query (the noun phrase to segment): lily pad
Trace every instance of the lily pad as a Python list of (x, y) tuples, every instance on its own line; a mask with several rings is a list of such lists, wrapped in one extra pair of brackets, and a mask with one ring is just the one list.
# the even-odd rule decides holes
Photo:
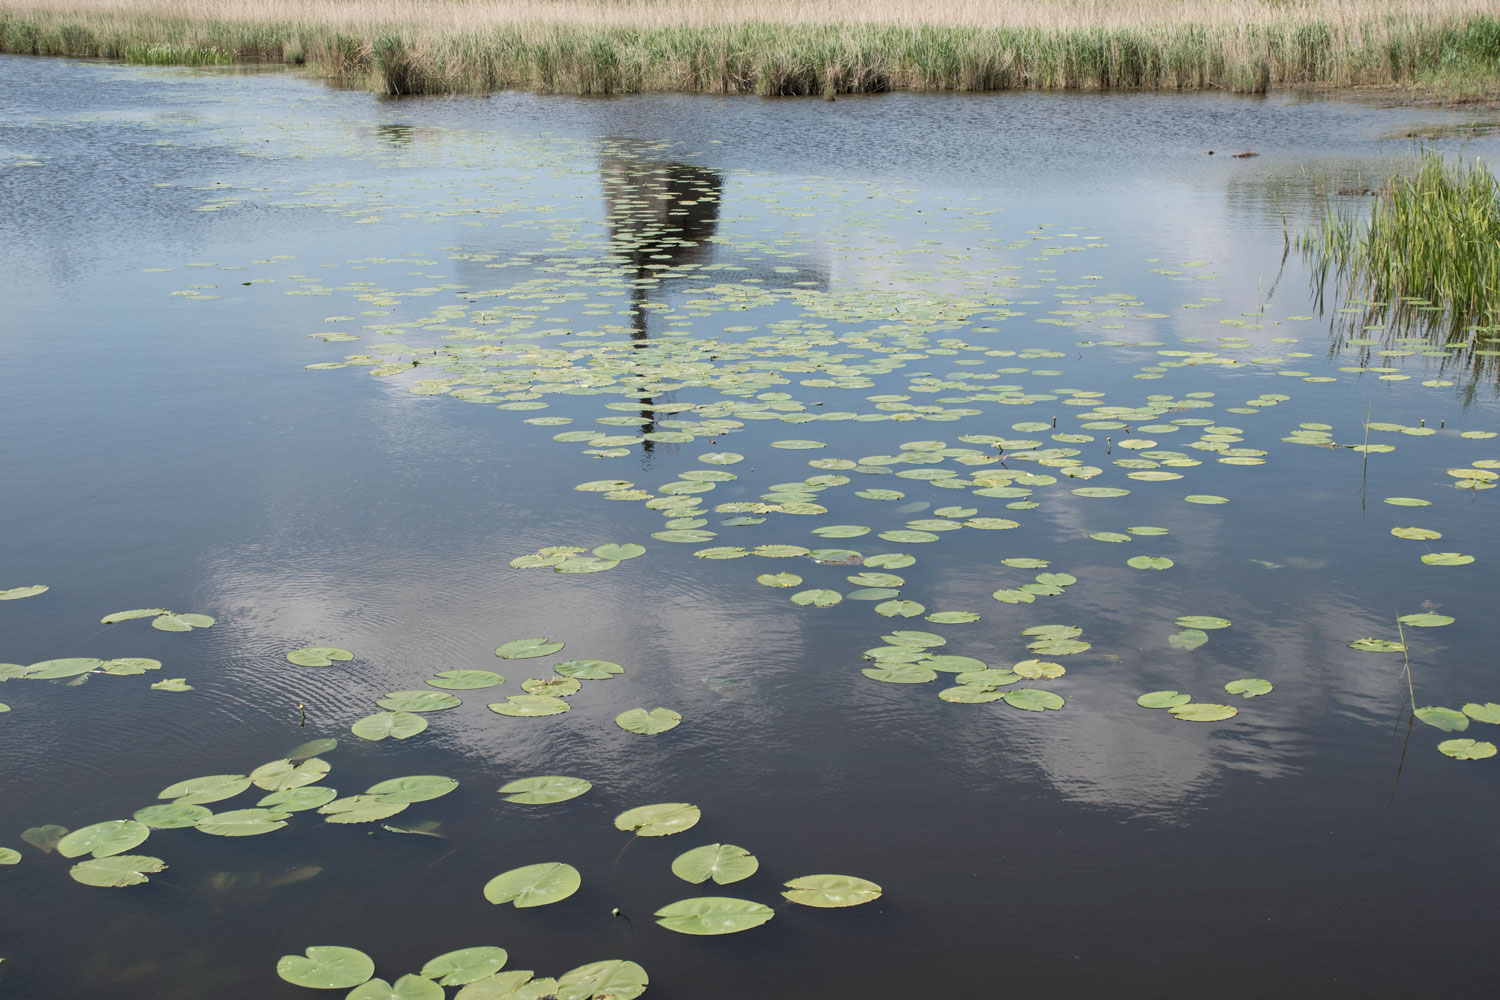
[(1038, 712), (1061, 709), (1065, 703), (1062, 697), (1052, 692), (1040, 689), (1027, 688), (1008, 690), (1003, 697), (1005, 702), (1013, 707), (1029, 711)]
[(15, 600), (38, 595), (50, 589), (48, 585), (28, 585), (0, 590), (0, 600)]
[(282, 956), (277, 963), (277, 973), (283, 980), (298, 986), (322, 989), (349, 989), (362, 984), (374, 975), (374, 962), (368, 955), (355, 949), (339, 946), (311, 946), (306, 949), (305, 956), (291, 955)]
[(633, 1000), (643, 993), (649, 981), (645, 971), (639, 964), (629, 961), (613, 959), (588, 964), (569, 971), (557, 979), (556, 1000)]
[(1426, 706), (1415, 709), (1415, 715), (1417, 719), (1429, 725), (1447, 732), (1460, 732), (1467, 729), (1470, 721), (1469, 717), (1462, 712), (1444, 707), (1434, 706)]
[(676, 901), (661, 908), (655, 914), (659, 925), (679, 933), (695, 935), (719, 935), (740, 932), (764, 924), (774, 916), (774, 909), (761, 903), (728, 897), (698, 897)]
[(216, 620), (211, 616), (199, 614), (181, 614), (167, 613), (154, 618), (151, 623), (152, 627), (160, 630), (174, 632), (187, 632), (195, 629), (212, 627)]
[(1226, 720), (1238, 715), (1238, 709), (1232, 706), (1210, 703), (1187, 702), (1170, 708), (1170, 713), (1177, 719), (1193, 722), (1210, 722)]
[(1349, 648), (1362, 651), (1389, 652), (1401, 651), (1406, 648), (1402, 643), (1389, 640), (1368, 637), (1364, 637), (1348, 644)]
[(447, 795), (458, 787), (458, 781), (449, 777), (433, 775), (415, 775), (395, 778), (380, 782), (367, 789), (365, 794), (376, 796), (388, 802), (412, 803), (432, 800)]
[(1162, 690), (1143, 694), (1137, 698), (1137, 704), (1142, 707), (1150, 709), (1169, 709), (1188, 704), (1191, 700), (1190, 695), (1173, 690)]
[(506, 796), (505, 801), (524, 804), (550, 804), (566, 801), (583, 795), (592, 788), (592, 784), (584, 779), (565, 776), (539, 776), (514, 780), (500, 787), (497, 792)]
[(829, 589), (822, 588), (801, 591), (793, 595), (791, 599), (794, 604), (824, 608), (834, 606), (842, 601), (842, 596), (839, 592)]
[(1224, 504), (1229, 502), (1228, 498), (1215, 495), (1199, 494), (1184, 497), (1185, 502), (1202, 505), (1213, 505)]
[(1227, 628), (1231, 626), (1230, 620), (1212, 616), (1180, 616), (1174, 622), (1179, 628), (1186, 629), (1209, 630)]
[(74, 657), (48, 660), (31, 664), (26, 668), (24, 676), (33, 679), (58, 679), (77, 676), (91, 672), (103, 666), (104, 661), (96, 658)]
[(1174, 562), (1170, 558), (1158, 556), (1136, 556), (1127, 560), (1127, 565), (1132, 568), (1144, 570), (1164, 570), (1173, 566)]
[(349, 824), (378, 821), (397, 814), (408, 808), (408, 803), (389, 800), (377, 795), (356, 795), (334, 800), (318, 808), (318, 812), (326, 817), (325, 822), (337, 824)]
[(584, 680), (603, 680), (623, 673), (623, 666), (609, 661), (580, 659), (569, 661), (555, 665), (553, 669), (558, 675)]
[(283, 828), (290, 813), (262, 808), (250, 808), (219, 813), (200, 819), (195, 825), (199, 831), (217, 836), (236, 837), (264, 834)]
[(253, 784), (268, 791), (279, 791), (313, 784), (325, 777), (330, 771), (330, 765), (318, 758), (311, 758), (295, 764), (288, 760), (273, 761), (255, 769), (249, 776)]
[(120, 854), (82, 862), (73, 866), (69, 872), (70, 877), (83, 884), (98, 887), (122, 887), (149, 882), (147, 875), (165, 870), (167, 866), (161, 859), (149, 856)]
[(413, 974), (405, 974), (393, 984), (379, 978), (370, 979), (346, 995), (345, 1000), (443, 1000), (445, 993), (443, 988), (429, 979)]
[(632, 808), (616, 816), (613, 822), (617, 829), (628, 832), (633, 831), (639, 836), (648, 837), (667, 836), (682, 832), (696, 825), (702, 814), (697, 806), (684, 803), (661, 803)]
[(200, 805), (173, 802), (150, 805), (136, 811), (133, 815), (134, 820), (153, 829), (174, 829), (192, 827), (199, 820), (212, 814), (208, 808)]
[(1430, 613), (1418, 613), (1401, 616), (1397, 620), (1402, 624), (1409, 627), (1439, 627), (1451, 624), (1457, 619), (1450, 616)]
[(851, 876), (822, 874), (799, 877), (785, 883), (787, 890), (781, 894), (790, 901), (803, 905), (822, 908), (840, 908), (864, 904), (880, 898), (883, 888), (874, 882)]
[(376, 704), (390, 712), (403, 713), (422, 713), (448, 710), (463, 704), (458, 697), (441, 691), (423, 690), (405, 690), (390, 692), (376, 700)]
[(1444, 566), (1455, 566), (1471, 564), (1475, 561), (1473, 556), (1455, 552), (1437, 552), (1422, 555), (1421, 560), (1425, 565)]
[(295, 812), (318, 808), (338, 798), (336, 789), (320, 786), (304, 786), (271, 793), (262, 798), (256, 803), (259, 807), (276, 809), (281, 812)]
[(1496, 744), (1486, 741), (1480, 741), (1465, 738), (1444, 741), (1438, 744), (1439, 751), (1453, 758), (1463, 760), (1474, 760), (1483, 759), (1495, 756), (1497, 752)]
[(646, 552), (645, 547), (636, 543), (626, 543), (622, 544), (606, 544), (595, 547), (592, 552), (595, 557), (616, 562), (637, 558)]
[(220, 801), (237, 795), (250, 787), (251, 781), (247, 775), (210, 775), (178, 782), (164, 789), (158, 794), (158, 798), (175, 800), (179, 804), (205, 804)]
[(680, 855), (672, 862), (671, 869), (676, 876), (690, 883), (699, 884), (711, 878), (717, 884), (730, 884), (747, 878), (758, 870), (759, 863), (757, 858), (739, 846), (716, 843), (693, 849)]
[(547, 695), (557, 697), (567, 697), (577, 693), (581, 688), (581, 682), (574, 678), (556, 676), (548, 678), (529, 678), (521, 682), (521, 687), (525, 693)]
[(505, 682), (506, 677), (492, 671), (475, 669), (456, 669), (440, 671), (425, 682), (432, 687), (447, 690), (474, 690), (497, 686)]
[(1464, 714), (1475, 721), (1490, 724), (1500, 725), (1500, 704), (1494, 703), (1466, 703), (1462, 710)]
[(332, 646), (309, 646), (291, 650), (286, 655), (286, 659), (293, 664), (312, 667), (330, 666), (335, 661), (348, 661), (353, 659), (354, 655), (351, 651)]
[(507, 642), (496, 648), (495, 655), (502, 658), (513, 659), (532, 658), (549, 655), (559, 651), (564, 647), (564, 642), (543, 638), (526, 638)]
[(936, 679), (937, 673), (932, 669), (920, 663), (892, 663), (885, 666), (862, 668), (862, 673), (871, 679), (885, 683), (900, 684), (926, 683)]
[(94, 824), (74, 831), (61, 839), (56, 846), (57, 853), (65, 857), (72, 858), (91, 853), (95, 859), (123, 853), (143, 843), (149, 836), (150, 830), (145, 824), (132, 820), (113, 820)]
[(554, 903), (573, 895), (581, 885), (580, 873), (573, 866), (559, 862), (549, 862), (520, 867), (503, 873), (493, 878), (484, 886), (483, 893), (486, 899), (493, 904), (513, 903), (516, 908), (528, 908)]
[(22, 855), (17, 851), (13, 849), (0, 847), (0, 865), (7, 866), (18, 864), (22, 859)]
[(981, 619), (981, 615), (975, 612), (965, 611), (941, 611), (925, 615), (925, 620), (939, 624), (951, 624), (970, 623)]
[(152, 608), (150, 609), (135, 609), (109, 614), (100, 619), (102, 624), (112, 624), (125, 621), (156, 616), (169, 613), (167, 608)]
[(803, 577), (793, 573), (784, 572), (775, 574), (761, 574), (756, 578), (758, 583), (765, 586), (779, 588), (788, 588), (798, 586), (803, 582)]
[(461, 986), (476, 982), (494, 974), (503, 968), (509, 957), (506, 949), (493, 946), (479, 946), (448, 952), (427, 962), (420, 971), (420, 976), (444, 986)]
[(403, 740), (419, 734), (428, 727), (428, 721), (420, 715), (402, 711), (395, 712), (387, 711), (372, 714), (357, 721), (350, 727), (353, 734), (367, 740), (378, 741), (389, 737)]
[(1269, 681), (1258, 678), (1245, 678), (1228, 682), (1223, 689), (1228, 693), (1249, 698), (1257, 697), (1269, 693), (1273, 690), (1273, 686)]
[(547, 695), (521, 694), (509, 696), (505, 702), (490, 703), (488, 707), (491, 711), (504, 716), (515, 717), (541, 717), (559, 714), (569, 711), (571, 706), (564, 699)]
[(649, 711), (643, 708), (636, 708), (625, 711), (616, 716), (615, 721), (620, 728), (630, 732), (648, 735), (655, 735), (674, 729), (681, 721), (681, 715), (673, 710), (662, 707), (657, 707)]

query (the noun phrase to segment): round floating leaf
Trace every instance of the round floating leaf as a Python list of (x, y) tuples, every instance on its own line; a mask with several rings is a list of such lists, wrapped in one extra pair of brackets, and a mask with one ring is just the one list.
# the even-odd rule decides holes
[(1228, 503), (1228, 499), (1224, 497), (1215, 495), (1201, 495), (1190, 495), (1183, 498), (1187, 502), (1202, 505), (1214, 505)]
[(217, 836), (236, 837), (265, 834), (285, 827), (289, 813), (262, 808), (250, 808), (219, 813), (200, 819), (195, 825), (199, 831)]
[(459, 706), (462, 702), (458, 697), (441, 691), (421, 690), (390, 691), (375, 703), (390, 712), (403, 713), (421, 713), (448, 710)]
[(928, 655), (921, 664), (935, 671), (957, 673), (962, 673), (987, 669), (988, 665), (979, 659), (967, 656), (947, 654)]
[(1453, 566), (1466, 565), (1474, 562), (1475, 557), (1455, 552), (1424, 553), (1420, 560), (1425, 564), (1439, 566)]
[[(618, 561), (590, 556), (575, 556), (555, 565), (554, 572), (569, 574), (583, 574), (600, 572), (614, 568), (618, 565)], [(528, 654), (532, 655), (546, 655), (544, 654)]]
[(529, 908), (557, 902), (574, 894), (582, 884), (578, 870), (566, 863), (550, 862), (525, 866), (505, 872), (493, 878), (484, 886), (483, 893), (486, 899), (493, 904), (513, 903), (517, 908)]
[(546, 638), (524, 638), (505, 643), (495, 649), (495, 655), (503, 658), (512, 659), (531, 658), (549, 655), (559, 651), (564, 647), (564, 643)]
[(213, 617), (200, 614), (177, 614), (167, 613), (154, 618), (151, 623), (154, 628), (161, 630), (175, 632), (184, 632), (191, 631), (196, 628), (209, 628), (216, 622)]
[(642, 994), (649, 981), (645, 970), (637, 963), (621, 960), (607, 960), (578, 967), (564, 974), (557, 981), (556, 1000), (632, 1000)]
[(737, 453), (729, 452), (709, 452), (699, 456), (697, 461), (715, 465), (729, 465), (736, 464), (744, 460), (745, 456)]
[(1007, 704), (1020, 709), (1037, 712), (1061, 709), (1065, 703), (1062, 697), (1052, 692), (1040, 689), (1023, 688), (1007, 691), (1004, 695), (1004, 699)]
[(894, 663), (887, 666), (868, 668), (862, 668), (862, 673), (867, 677), (884, 683), (903, 684), (925, 683), (936, 679), (937, 672), (919, 663)]
[(506, 796), (506, 802), (526, 804), (548, 804), (566, 801), (583, 795), (592, 788), (592, 784), (584, 779), (565, 776), (539, 776), (511, 781), (498, 789), (499, 793)]
[(1443, 741), (1438, 746), (1439, 751), (1450, 757), (1462, 760), (1474, 760), (1483, 759), (1495, 756), (1497, 752), (1496, 744), (1486, 741), (1478, 741), (1466, 738)]
[(318, 808), (338, 798), (336, 790), (321, 786), (305, 786), (271, 793), (257, 801), (257, 806), (265, 808), (274, 808), (282, 812), (295, 812)]
[(57, 852), (64, 857), (73, 858), (88, 854), (100, 858), (123, 853), (139, 845), (149, 837), (150, 830), (145, 824), (132, 820), (114, 820), (94, 824), (74, 831), (61, 839), (56, 846)]
[(1164, 570), (1173, 566), (1174, 562), (1170, 558), (1157, 556), (1138, 556), (1127, 560), (1127, 565), (1133, 568), (1144, 570)]
[(1273, 685), (1267, 680), (1256, 678), (1245, 678), (1228, 682), (1223, 689), (1228, 693), (1242, 696), (1246, 698), (1251, 698), (1267, 694), (1273, 690)]
[(557, 664), (553, 669), (558, 675), (584, 680), (603, 680), (623, 673), (623, 666), (609, 661), (580, 659)]
[(1396, 537), (1411, 540), (1434, 540), (1442, 537), (1441, 533), (1433, 530), (1414, 527), (1398, 527), (1391, 529), (1391, 534)]
[(316, 756), (336, 749), (338, 745), (338, 740), (333, 738), (321, 738), (305, 742), (290, 750), (284, 755), (285, 759), (294, 761)]
[(76, 657), (47, 660), (32, 664), (26, 668), (24, 676), (33, 679), (58, 679), (77, 676), (88, 673), (103, 666), (104, 661), (97, 658), (80, 658)]
[(655, 914), (659, 925), (679, 933), (697, 935), (719, 935), (740, 932), (763, 924), (774, 917), (774, 910), (763, 904), (747, 900), (725, 897), (699, 897), (677, 901), (661, 908)]
[(873, 882), (852, 876), (824, 874), (799, 877), (785, 883), (787, 890), (781, 894), (790, 901), (803, 905), (824, 908), (840, 908), (864, 904), (878, 899), (883, 893), (882, 887)]
[(592, 551), (593, 555), (601, 559), (618, 562), (639, 557), (647, 552), (645, 547), (635, 543), (626, 543), (624, 544), (606, 544), (595, 547)]
[(541, 717), (559, 714), (569, 711), (570, 705), (563, 699), (547, 695), (522, 694), (509, 696), (505, 702), (489, 703), (488, 708), (497, 714), (512, 717)]
[(918, 602), (906, 600), (889, 600), (876, 605), (873, 610), (878, 614), (887, 617), (900, 617), (907, 618), (919, 616), (926, 610), (926, 606)]
[(306, 956), (288, 955), (282, 956), (277, 963), (277, 973), (283, 980), (298, 986), (321, 989), (349, 989), (362, 984), (373, 976), (374, 964), (368, 955), (355, 949), (338, 946), (313, 946), (306, 948)]
[(193, 687), (186, 683), (186, 678), (169, 678), (153, 683), (149, 687), (153, 690), (161, 690), (179, 692), (183, 692), (193, 690)]
[(289, 651), (286, 655), (287, 660), (298, 665), (314, 667), (330, 666), (334, 661), (347, 661), (353, 659), (354, 654), (350, 651), (336, 647), (326, 646), (308, 646)]
[(799, 439), (789, 439), (771, 442), (771, 447), (790, 450), (810, 450), (825, 447), (825, 443), (813, 440)]
[(425, 682), (433, 687), (448, 690), (474, 690), (497, 686), (504, 683), (506, 679), (503, 675), (487, 670), (469, 669), (441, 670)]
[(1397, 620), (1402, 624), (1409, 627), (1439, 627), (1451, 624), (1457, 619), (1449, 616), (1429, 613), (1419, 613), (1401, 616)]
[(523, 691), (529, 694), (536, 694), (549, 695), (556, 697), (567, 697), (577, 693), (581, 688), (581, 682), (574, 678), (556, 676), (548, 678), (529, 678), (521, 683)]
[(1421, 499), (1406, 497), (1388, 497), (1382, 502), (1393, 505), (1408, 507), (1421, 507), (1430, 506), (1432, 502)]
[(766, 586), (780, 588), (788, 588), (800, 585), (804, 578), (796, 574), (783, 572), (775, 574), (761, 574), (757, 576), (757, 582)]
[(959, 685), (945, 689), (939, 692), (939, 698), (948, 702), (964, 704), (976, 704), (992, 702), (1003, 698), (1003, 693), (993, 689), (971, 684), (960, 683)]
[(46, 585), (31, 585), (0, 590), (0, 600), (15, 600), (38, 595), (47, 591), (50, 587)]
[(83, 884), (98, 887), (123, 887), (148, 882), (147, 874), (161, 872), (168, 866), (159, 858), (148, 856), (122, 854), (82, 862), (73, 866), (69, 871), (70, 877)]
[(676, 727), (681, 721), (681, 715), (673, 710), (662, 707), (657, 707), (649, 711), (643, 708), (630, 709), (617, 715), (615, 719), (617, 726), (629, 732), (650, 735), (654, 735), (668, 731)]
[(295, 788), (316, 783), (329, 773), (330, 767), (326, 762), (315, 757), (294, 765), (289, 759), (270, 762), (255, 769), (249, 776), (254, 785), (269, 791), (277, 791)]
[(127, 657), (108, 660), (102, 664), (102, 671), (108, 674), (122, 676), (139, 675), (149, 671), (157, 670), (162, 667), (161, 661), (149, 658), (135, 657)]
[(1475, 703), (1468, 703), (1463, 706), (1463, 713), (1475, 721), (1491, 724), (1500, 725), (1500, 704), (1494, 703), (1479, 704)]
[(58, 843), (68, 832), (67, 828), (54, 824), (28, 828), (21, 833), (21, 839), (44, 853), (52, 853)]
[(1143, 694), (1137, 698), (1137, 704), (1148, 709), (1169, 709), (1188, 704), (1191, 700), (1190, 695), (1172, 690), (1162, 690)]
[(1386, 652), (1402, 651), (1406, 648), (1402, 643), (1370, 637), (1364, 637), (1348, 644), (1349, 648), (1363, 651)]
[(1111, 498), (1122, 497), (1130, 494), (1130, 490), (1119, 488), (1097, 487), (1082, 487), (1070, 491), (1073, 495), (1086, 498)]
[(981, 615), (975, 612), (963, 611), (945, 611), (931, 613), (925, 616), (926, 621), (941, 624), (948, 624), (969, 623), (980, 620)]
[(16, 850), (9, 848), (0, 848), (0, 865), (8, 866), (18, 864), (22, 859), (22, 855)]
[(829, 589), (811, 589), (795, 593), (791, 598), (793, 603), (804, 606), (813, 606), (823, 608), (832, 606), (841, 602), (843, 598), (839, 592)]
[(870, 556), (864, 560), (864, 566), (883, 569), (900, 569), (914, 565), (916, 561), (915, 557), (905, 553), (884, 553)]
[(377, 821), (388, 818), (407, 809), (409, 804), (386, 799), (380, 796), (366, 795), (357, 795), (334, 800), (319, 808), (318, 812), (326, 816), (326, 822), (338, 824), (348, 824)]
[(156, 616), (169, 613), (167, 609), (159, 608), (136, 609), (113, 613), (105, 616), (101, 619), (101, 624), (112, 624), (124, 621)]
[(1035, 659), (1030, 659), (1016, 663), (1011, 669), (1013, 673), (1027, 679), (1051, 679), (1062, 676), (1066, 671), (1062, 665), (1054, 662)]
[(412, 974), (402, 975), (394, 985), (380, 978), (371, 979), (357, 987), (346, 996), (345, 1000), (443, 1000), (445, 993), (443, 988), (429, 979)]
[(493, 946), (477, 946), (445, 953), (427, 962), (420, 971), (420, 976), (446, 986), (461, 986), (476, 982), (498, 972), (505, 964), (509, 956), (505, 949)]
[(194, 826), (198, 820), (211, 815), (211, 810), (204, 806), (177, 802), (150, 805), (138, 810), (132, 815), (134, 820), (153, 829), (176, 829)]
[(1230, 620), (1212, 616), (1181, 616), (1176, 619), (1175, 624), (1184, 629), (1210, 630), (1227, 628), (1231, 626)]
[(699, 884), (711, 878), (717, 884), (728, 884), (742, 880), (755, 873), (759, 866), (758, 858), (736, 845), (710, 844), (683, 853), (672, 862), (671, 869), (676, 876), (692, 884)]
[(646, 837), (665, 836), (682, 832), (696, 825), (702, 814), (697, 806), (684, 803), (661, 803), (632, 808), (618, 815), (614, 821), (616, 828), (623, 831), (634, 831), (637, 835)]
[(367, 789), (365, 794), (377, 796), (388, 802), (414, 803), (435, 799), (448, 794), (458, 787), (458, 781), (449, 777), (432, 775), (415, 775), (395, 778), (380, 782)]
[[(1470, 721), (1469, 717), (1462, 712), (1444, 707), (1432, 706), (1426, 706), (1415, 709), (1416, 718), (1427, 724), (1448, 732), (1460, 732), (1467, 729)], [(59, 852), (63, 848), (59, 844)]]
[(1238, 714), (1238, 710), (1232, 706), (1210, 703), (1187, 702), (1170, 708), (1170, 712), (1174, 717), (1184, 721), (1197, 722), (1207, 722), (1220, 721), (1231, 718)]
[(1117, 532), (1101, 531), (1090, 533), (1089, 537), (1095, 540), (1113, 543), (1122, 543), (1132, 541), (1131, 537), (1127, 534)]
[(378, 741), (390, 737), (397, 739), (407, 739), (424, 731), (428, 726), (427, 720), (419, 715), (408, 712), (387, 712), (376, 713), (356, 721), (351, 727), (353, 734), (367, 740)]
[(631, 488), (635, 483), (623, 480), (600, 480), (581, 483), (575, 486), (575, 490), (587, 492), (607, 492)]

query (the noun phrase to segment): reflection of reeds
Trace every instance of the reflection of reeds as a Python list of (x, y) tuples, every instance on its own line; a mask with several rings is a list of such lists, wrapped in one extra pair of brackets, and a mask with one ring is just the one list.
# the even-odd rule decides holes
[(1381, 0), (1044, 0), (990, 4), (977, 0), (875, 0), (855, 6), (815, 0), (333, 0), (5, 0), (0, 12), (0, 51), (194, 63), (232, 60), (307, 63), (330, 78), (363, 82), (387, 93), (480, 92), (511, 86), (584, 93), (668, 90), (792, 95), (911, 89), (1224, 89), (1255, 93), (1277, 85), (1423, 85), (1445, 93), (1494, 92), (1500, 81), (1500, 21), (1488, 0), (1426, 0), (1398, 5)]
[(1325, 207), (1321, 228), (1299, 238), (1299, 248), (1312, 260), (1314, 288), (1320, 302), (1331, 276), (1336, 282), (1336, 295), (1365, 308), (1340, 312), (1344, 320), (1334, 332), (1341, 339), (1357, 338), (1366, 328), (1379, 327), (1387, 337), (1422, 335), (1480, 369), (1495, 357), (1488, 340), (1481, 346), (1476, 338), (1500, 320), (1500, 184), (1482, 163), (1448, 163), (1432, 151), (1424, 151), (1416, 171), (1391, 177), (1378, 192), (1367, 217), (1360, 218), (1334, 206)]

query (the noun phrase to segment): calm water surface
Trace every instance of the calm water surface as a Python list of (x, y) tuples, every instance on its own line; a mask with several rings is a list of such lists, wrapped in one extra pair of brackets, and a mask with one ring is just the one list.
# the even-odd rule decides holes
[[(1500, 888), (1500, 760), (1453, 761), (1436, 744), (1495, 732), (1481, 721), (1453, 734), (1411, 720), (1403, 654), (1351, 650), (1359, 637), (1398, 639), (1396, 616), (1434, 610), (1454, 625), (1405, 629), (1417, 706), (1496, 702), (1493, 493), (1456, 488), (1445, 470), (1500, 459), (1500, 427), (1491, 376), (1319, 305), (1283, 234), (1312, 224), (1323, 192), (1360, 191), (1432, 129), (1444, 153), (1494, 156), (1493, 115), (1284, 96), (1122, 95), (887, 96), (824, 102), (679, 97), (380, 100), (277, 74), (203, 74), (0, 57), (0, 338), (6, 353), (0, 588), (47, 583), (48, 593), (0, 604), (0, 661), (139, 656), (164, 662), (153, 674), (0, 684), (0, 844), (23, 852), (0, 876), (0, 990), (7, 999), (310, 997), (275, 976), (276, 958), (320, 943), (361, 948), (390, 981), (453, 948), (495, 943), (542, 976), (608, 957), (640, 962), (653, 997), (1226, 996), (1392, 997), (1477, 990), (1493, 978), (1483, 902)], [(460, 787), (389, 822), (437, 822), (435, 839), (297, 813), (283, 831), (239, 839), (164, 829), (138, 848), (170, 865), (146, 885), (100, 890), (70, 880), (69, 861), (21, 842), (23, 829), (126, 818), (181, 778), (247, 771), (316, 736), (339, 736), (326, 783), (347, 795), (399, 774), (451, 775)], [(1023, 628), (1075, 625), (1092, 648), (1056, 658), (1061, 712), (941, 701), (952, 673), (925, 684), (877, 684), (860, 655), (896, 628), (939, 632), (951, 652), (1003, 667), (1031, 657)], [(858, 875), (884, 886), (878, 902), (845, 910), (781, 906), (770, 924), (732, 937), (682, 937), (654, 925), (653, 910), (688, 895), (729, 895), (776, 904), (784, 881), (820, 871)], [(777, 544), (913, 555), (899, 598), (983, 616), (964, 625), (882, 616), (828, 560), (695, 557), (705, 547)], [(382, 696), (453, 668), (498, 669), (506, 685), (470, 693), (411, 741), (365, 742), (347, 731)], [(585, 683), (565, 716), (508, 719), (485, 709), (570, 657), (618, 661), (623, 676)], [(738, 475), (696, 495), (709, 541), (654, 539), (691, 516), (572, 487), (617, 478), (654, 494), (690, 469)], [(578, 867), (583, 889), (559, 904), (520, 911), (487, 904), (480, 890), (499, 871), (551, 859)], [(739, 844), (761, 859), (756, 876), (725, 888), (680, 883), (668, 867), (688, 847)], [(510, 567), (542, 546), (640, 542), (647, 554), (595, 575)], [(651, 802), (694, 802), (704, 818), (686, 834), (632, 842), (612, 817)], [(550, 807), (503, 803), (498, 785), (537, 773), (587, 777), (591, 793)], [(937, 530), (926, 543), (878, 537), (948, 506), (1020, 522), (1013, 530)], [(1134, 704), (1158, 688), (1238, 707), (1235, 719), (1196, 725)], [(129, 607), (210, 613), (214, 627), (184, 635), (99, 618)], [(990, 594), (1034, 581), (1018, 557), (1077, 578), (1064, 594), (1008, 605)], [(985, 453), (985, 462), (865, 463), (923, 440)], [(651, 738), (619, 730), (616, 713), (659, 704), (683, 714), (679, 728)], [(828, 508), (822, 515), (713, 510), (771, 492)], [(1340, 446), (1365, 443), (1367, 419), (1437, 434), (1370, 431), (1371, 454), (1284, 442), (1302, 424)], [(356, 660), (323, 670), (289, 665), (285, 651), (312, 643), (353, 649)], [(1169, 645), (1177, 615), (1230, 618), (1196, 650)], [(978, 470), (1029, 473), (1030, 496), (974, 495)], [(536, 635), (567, 642), (550, 659), (496, 660), (497, 644)], [(1068, 448), (1101, 473), (1075, 482), (1027, 451)], [(1272, 680), (1271, 694), (1243, 700), (1222, 686), (1244, 676)], [(967, 486), (946, 489), (890, 470), (942, 469)], [(624, 446), (552, 440), (578, 429), (633, 438)], [(829, 609), (791, 603), (805, 587), (847, 595)], [(1089, 536), (1134, 526), (1170, 529), (1112, 544)], [(1470, 566), (1424, 566), (1421, 554), (1471, 554)], [(758, 573), (799, 574), (797, 590), (758, 585)], [(1222, 463), (1223, 447), (1252, 450), (1265, 464)], [(1433, 542), (1391, 537), (1403, 525), (1442, 532)], [(1127, 567), (1139, 554), (1173, 559), (1162, 572)], [(699, 455), (733, 449), (744, 462), (705, 465)], [(1095, 485), (1131, 490), (1111, 499), (1072, 494)], [(1159, 466), (1154, 449), (1202, 462)], [(250, 808), (257, 790), (211, 808)], [(1129, 479), (1152, 466), (1182, 479)]]

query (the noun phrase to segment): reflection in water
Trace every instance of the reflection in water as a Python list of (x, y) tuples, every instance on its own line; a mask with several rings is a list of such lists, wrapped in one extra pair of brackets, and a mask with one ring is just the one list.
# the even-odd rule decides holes
[(391, 146), (398, 147), (410, 146), (414, 140), (415, 132), (413, 126), (397, 123), (382, 123), (375, 126), (376, 135)]

